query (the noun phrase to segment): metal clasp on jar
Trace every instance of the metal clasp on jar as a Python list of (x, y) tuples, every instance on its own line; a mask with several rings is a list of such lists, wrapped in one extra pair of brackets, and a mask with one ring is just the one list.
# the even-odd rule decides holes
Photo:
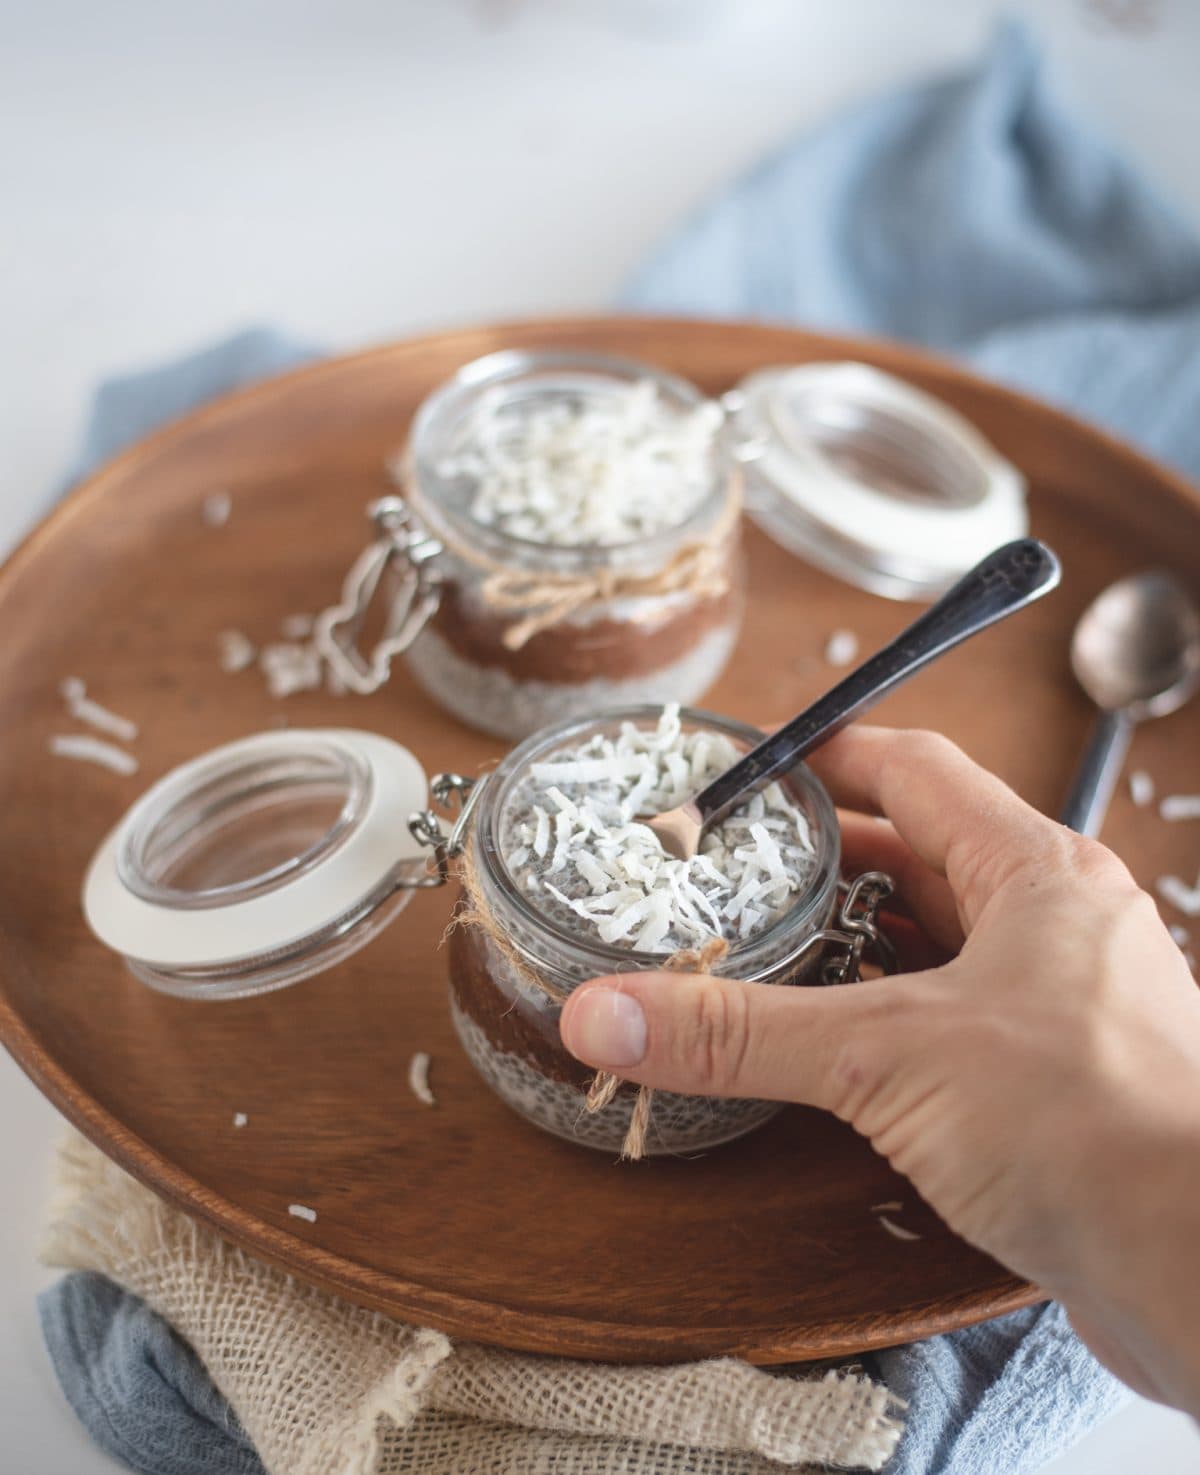
[[(358, 557), (345, 578), (340, 603), (324, 611), (317, 619), (313, 635), (319, 652), (345, 686), (358, 694), (370, 694), (386, 683), (393, 657), (407, 649), (439, 606), (443, 577), (437, 562), (444, 545), (427, 530), (401, 497), (392, 495), (375, 501), (367, 509), (378, 535)], [(369, 611), (381, 589), (385, 601), (383, 634), (368, 655), (359, 650), (358, 641)]]
[(836, 924), (816, 933), (806, 941), (797, 957), (798, 962), (819, 946), (828, 945), (839, 949), (825, 960), (822, 969), (822, 981), (828, 983), (847, 983), (860, 981), (863, 961), (869, 950), (873, 960), (885, 974), (895, 973), (897, 965), (895, 951), (891, 941), (878, 925), (878, 908), (894, 890), (894, 882), (885, 872), (863, 872), (851, 882), (839, 882), (838, 892), (841, 902)]
[(461, 808), (448, 834), (438, 814), (431, 809), (416, 812), (409, 817), (408, 828), (415, 839), (432, 851), (434, 870), (406, 884), (416, 889), (439, 887), (451, 880), (450, 862), (462, 853), (473, 814), (488, 777), (473, 778), (450, 772), (435, 774), (430, 785), (431, 795), (438, 804), (449, 809), (456, 800)]

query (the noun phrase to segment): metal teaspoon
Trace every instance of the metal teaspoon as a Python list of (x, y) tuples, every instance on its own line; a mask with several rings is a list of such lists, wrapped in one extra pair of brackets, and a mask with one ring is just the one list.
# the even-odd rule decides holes
[(893, 641), (881, 649), (790, 722), (775, 731), (684, 804), (654, 816), (638, 817), (657, 835), (667, 853), (685, 860), (695, 855), (705, 830), (728, 815), (736, 806), (796, 765), (802, 758), (914, 674), (951, 649), (1055, 588), (1062, 572), (1056, 555), (1038, 540), (1027, 538), (1004, 545), (982, 560)]

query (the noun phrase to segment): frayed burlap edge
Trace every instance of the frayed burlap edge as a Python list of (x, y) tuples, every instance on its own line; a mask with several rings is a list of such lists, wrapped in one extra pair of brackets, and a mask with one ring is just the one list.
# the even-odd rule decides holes
[(273, 1475), (453, 1475), (484, 1466), (495, 1475), (766, 1475), (783, 1464), (881, 1469), (902, 1433), (901, 1405), (885, 1388), (854, 1372), (831, 1370), (820, 1377), (771, 1374), (731, 1358), (664, 1367), (629, 1367), (534, 1357), (462, 1343), (431, 1330), (412, 1328), (327, 1295), (242, 1252), (138, 1184), (73, 1132), (59, 1150), (54, 1197), (41, 1255), (48, 1265), (101, 1272), (147, 1302), (192, 1345)]

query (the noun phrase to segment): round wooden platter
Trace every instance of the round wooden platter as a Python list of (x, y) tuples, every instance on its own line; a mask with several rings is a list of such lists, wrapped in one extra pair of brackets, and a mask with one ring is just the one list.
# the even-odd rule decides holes
[[(1195, 577), (1200, 503), (1186, 486), (1120, 444), (1040, 406), (899, 347), (841, 341), (761, 326), (610, 319), (524, 324), (443, 334), (317, 365), (218, 402), (126, 453), (71, 496), (0, 572), (0, 810), (0, 1034), (21, 1065), (74, 1123), (135, 1176), (223, 1235), (308, 1281), (365, 1305), (476, 1340), (565, 1355), (650, 1362), (730, 1352), (764, 1363), (848, 1354), (960, 1326), (1029, 1303), (1038, 1293), (953, 1237), (852, 1131), (825, 1115), (792, 1108), (754, 1137), (699, 1158), (625, 1165), (544, 1136), (509, 1113), (475, 1077), (450, 1030), (439, 941), (453, 898), (424, 891), (368, 949), (323, 976), (269, 997), (219, 1005), (176, 1001), (143, 988), (87, 932), (79, 911), (80, 880), (95, 844), (142, 789), (171, 766), (227, 739), (280, 724), (359, 726), (397, 736), (427, 767), (477, 771), (501, 746), (445, 718), (400, 672), (371, 700), (307, 694), (272, 702), (255, 670), (232, 677), (217, 668), (216, 632), (230, 627), (269, 640), (283, 617), (329, 601), (366, 532), (363, 505), (386, 488), (382, 469), (421, 397), (462, 362), (503, 346), (587, 345), (663, 363), (716, 392), (765, 363), (854, 357), (901, 374), (959, 407), (1030, 479), (1033, 528), (1064, 556), (1061, 591), (943, 662), (889, 700), (878, 719), (941, 728), (1047, 811), (1056, 808), (1091, 717), (1067, 670), (1068, 631), (1087, 601), (1112, 577), (1152, 563)], [(740, 649), (707, 705), (764, 724), (790, 716), (830, 680), (820, 652), (832, 629), (852, 628), (867, 648), (893, 634), (914, 610), (848, 589), (751, 533), (751, 606)], [(138, 720), (140, 772), (132, 779), (49, 756), (47, 737), (70, 728), (57, 687), (69, 673), (84, 677), (97, 698)], [(1198, 857), (1195, 827), (1168, 824), (1119, 793), (1105, 834), (1147, 885), (1167, 870), (1192, 878)], [(1139, 732), (1132, 757), (1165, 791), (1195, 789), (1200, 704)], [(406, 1087), (406, 1063), (416, 1049), (430, 1051), (437, 1108), (421, 1106)], [(920, 1240), (899, 1243), (883, 1230), (870, 1206), (896, 1198)], [(233, 498), (227, 525), (206, 526), (201, 505), (222, 490)], [(294, 1201), (318, 1210), (313, 1225), (288, 1217)]]

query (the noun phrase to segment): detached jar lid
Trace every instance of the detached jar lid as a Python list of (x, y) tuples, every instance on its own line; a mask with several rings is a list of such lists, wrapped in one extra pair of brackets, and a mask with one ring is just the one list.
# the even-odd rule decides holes
[(749, 376), (724, 398), (736, 454), (745, 465), (748, 512), (769, 536), (789, 549), (868, 591), (899, 599), (934, 598), (994, 548), (1027, 533), (1024, 479), (967, 420), (941, 401), (888, 374), (864, 364), (845, 362), (767, 368)]
[(426, 776), (411, 752), (376, 734), (332, 729), (263, 733), (220, 747), (170, 772), (137, 801), (96, 852), (85, 880), (83, 902), (87, 921), (100, 940), (123, 956), (136, 977), (163, 991), (193, 997), (236, 998), (280, 988), (322, 970), (363, 946), (403, 908), (424, 871), (429, 854), (408, 823), (428, 803)]

